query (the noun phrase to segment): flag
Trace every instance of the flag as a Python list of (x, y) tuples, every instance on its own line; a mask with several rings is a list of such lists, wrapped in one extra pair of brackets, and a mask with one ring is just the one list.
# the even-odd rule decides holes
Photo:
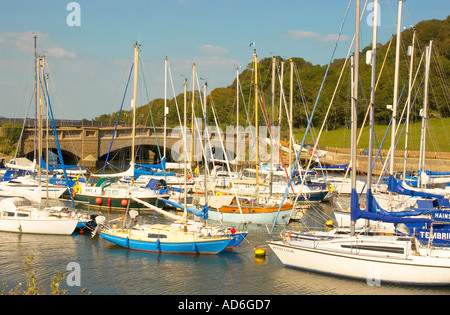
[(255, 42), (253, 42), (249, 44), (249, 47), (255, 47)]

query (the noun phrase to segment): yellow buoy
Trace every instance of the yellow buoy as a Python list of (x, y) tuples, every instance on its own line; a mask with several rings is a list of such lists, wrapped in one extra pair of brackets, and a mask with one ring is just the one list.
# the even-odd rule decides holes
[(333, 226), (334, 223), (333, 220), (330, 219), (326, 221), (326, 226)]
[(264, 257), (266, 254), (264, 249), (260, 247), (257, 247), (255, 250), (255, 256), (258, 257)]

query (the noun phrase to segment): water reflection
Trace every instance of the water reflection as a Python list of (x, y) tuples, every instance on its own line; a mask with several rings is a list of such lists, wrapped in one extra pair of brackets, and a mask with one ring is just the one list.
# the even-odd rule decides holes
[[(225, 252), (218, 255), (189, 255), (152, 253), (129, 250), (110, 243), (99, 237), (91, 238), (90, 234), (67, 236), (31, 235), (0, 232), (0, 282), (7, 282), (9, 290), (19, 282), (26, 283), (22, 262), (31, 254), (35, 255), (33, 266), (37, 273), (38, 282), (49, 291), (50, 278), (56, 269), (68, 274), (67, 265), (71, 262), (78, 262), (81, 273), (81, 287), (69, 287), (65, 281), (60, 285), (71, 294), (81, 294), (81, 289), (86, 288), (94, 294), (111, 294), (204, 295), (250, 295), (341, 294), (450, 294), (450, 288), (397, 286), (382, 283), (380, 287), (368, 286), (365, 281), (345, 279), (284, 267), (267, 246), (267, 242), (270, 238), (268, 231), (272, 227), (260, 226), (250, 226), (247, 238), (232, 252)], [(313, 205), (305, 214), (303, 222), (290, 222), (290, 228), (306, 229), (311, 228), (324, 228), (323, 222), (333, 214), (331, 204), (322, 203)], [(262, 259), (255, 259), (254, 249), (261, 245), (266, 251), (266, 256)], [(141, 217), (147, 220), (153, 220), (153, 214), (146, 214)], [(283, 227), (277, 227), (274, 231), (275, 237), (280, 233)], [(110, 213), (110, 217), (119, 216), (119, 213)], [(155, 219), (163, 221), (158, 215)]]

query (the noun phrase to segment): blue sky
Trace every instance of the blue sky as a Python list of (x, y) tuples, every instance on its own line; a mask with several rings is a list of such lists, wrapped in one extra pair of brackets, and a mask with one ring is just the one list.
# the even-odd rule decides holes
[[(103, 113), (111, 113), (119, 109), (133, 57), (133, 44), (139, 39), (141, 46), (141, 58), (150, 98), (164, 97), (164, 58), (168, 56), (176, 94), (183, 92), (182, 82), (186, 77), (191, 87), (192, 66), (195, 62), (198, 77), (205, 78), (210, 89), (230, 85), (234, 79), (237, 65), (244, 68), (252, 59), (253, 50), (248, 44), (255, 41), (259, 59), (276, 55), (284, 57), (301, 57), (315, 64), (325, 65), (329, 62), (349, 2), (345, 0), (176, 0), (76, 0), (80, 7), (80, 26), (68, 26), (66, 19), (71, 12), (66, 6), (72, 1), (52, 0), (20, 0), (12, 1), (0, 0), (0, 116), (23, 118), (30, 107), (33, 85), (33, 44), (32, 31), (38, 35), (38, 53), (47, 55), (52, 103), (56, 118), (71, 119), (91, 119)], [(406, 27), (428, 19), (445, 19), (450, 13), (450, 2), (446, 0), (421, 1), (417, 0), (407, 0), (404, 4), (402, 26)], [(378, 32), (378, 41), (385, 43), (395, 31), (398, 0), (379, 0), (381, 9), (381, 25)], [(345, 57), (354, 31), (354, 2), (352, 2), (335, 58)], [(365, 20), (370, 12), (366, 12), (361, 23), (361, 48), (371, 43), (371, 28)], [(140, 93), (139, 105), (146, 103), (148, 97)], [(168, 98), (173, 98), (170, 82)], [(125, 108), (131, 108), (127, 102)]]

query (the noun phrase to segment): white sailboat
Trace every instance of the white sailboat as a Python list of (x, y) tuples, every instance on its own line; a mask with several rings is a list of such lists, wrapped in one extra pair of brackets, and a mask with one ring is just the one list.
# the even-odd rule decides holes
[[(24, 187), (18, 182), (12, 185), (2, 185), (2, 192), (7, 191), (12, 195), (22, 197), (11, 197), (0, 201), (0, 231), (20, 233), (45, 234), (56, 234), (69, 235), (73, 233), (79, 223), (79, 214), (62, 207), (45, 207), (43, 210), (41, 206), (42, 190), (47, 190), (47, 187), (42, 188), (41, 183), (41, 168), (38, 169), (39, 177), (38, 182), (34, 181)], [(44, 80), (44, 74), (39, 69), (41, 68), (39, 62), (40, 60), (36, 54), (36, 63), (37, 71), (36, 79), (40, 78)], [(41, 109), (42, 114), (42, 100), (44, 85), (43, 83), (40, 90)], [(30, 170), (34, 171), (35, 163), (29, 165)], [(39, 203), (38, 207), (32, 206), (31, 201)], [(39, 137), (39, 147), (41, 148), (42, 137)], [(45, 57), (42, 57), (42, 64), (44, 63)], [(39, 148), (39, 156), (41, 151)], [(39, 120), (42, 121), (42, 116)]]
[(58, 209), (52, 207), (41, 209), (32, 206), (30, 201), (24, 198), (12, 197), (0, 201), (0, 231), (6, 232), (42, 234), (71, 235), (75, 230), (79, 222), (79, 221), (76, 215), (60, 208)]
[[(285, 233), (282, 240), (269, 242), (269, 246), (284, 265), (297, 268), (349, 278), (364, 279), (373, 283), (392, 282), (396, 283), (420, 285), (450, 285), (450, 251), (442, 248), (422, 247), (414, 237), (390, 236), (378, 235), (374, 232), (370, 235), (362, 233), (355, 233), (354, 221), (360, 218), (382, 219), (381, 215), (369, 216), (367, 211), (360, 211), (357, 194), (355, 189), (356, 169), (352, 169), (352, 192), (351, 199), (352, 222), (350, 233), (343, 233), (337, 230), (330, 233), (322, 232), (295, 233), (291, 232)], [(356, 156), (357, 98), (352, 99), (352, 163), (356, 166)], [(355, 77), (358, 78), (360, 6), (360, 0), (356, 0), (356, 6), (355, 65)], [(354, 84), (355, 96), (358, 95), (358, 85)], [(377, 0), (374, 7), (377, 11)], [(403, 1), (399, 0), (399, 8)], [(374, 23), (374, 33), (376, 27), (377, 23)], [(376, 20), (377, 14), (375, 10), (374, 15)]]
[(57, 199), (61, 197), (67, 190), (67, 187), (45, 183), (46, 178), (42, 178), (42, 181), (40, 181), (32, 175), (25, 175), (6, 181), (0, 181), (0, 196), (5, 197), (17, 197), (29, 195), (39, 188), (40, 192), (42, 198)]

